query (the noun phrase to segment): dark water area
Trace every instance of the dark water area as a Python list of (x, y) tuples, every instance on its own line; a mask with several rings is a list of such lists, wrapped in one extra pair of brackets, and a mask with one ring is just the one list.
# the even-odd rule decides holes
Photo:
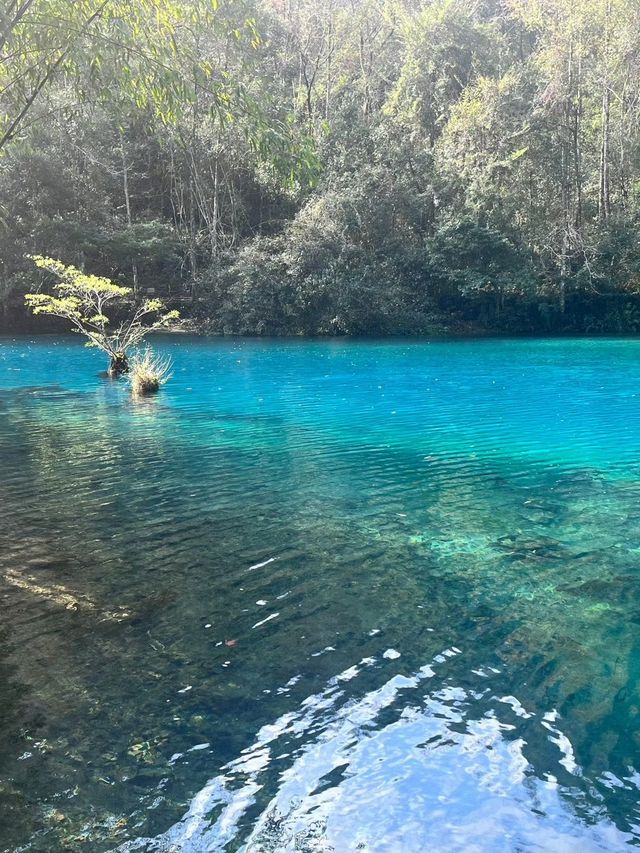
[(156, 339), (155, 346), (174, 359), (174, 377), (155, 399), (133, 401), (125, 383), (99, 380), (102, 358), (73, 338), (0, 339), (0, 852), (187, 851), (422, 853), (426, 851), (613, 851), (640, 844), (640, 344), (638, 340), (493, 340), (456, 342), (234, 341), (180, 338)]

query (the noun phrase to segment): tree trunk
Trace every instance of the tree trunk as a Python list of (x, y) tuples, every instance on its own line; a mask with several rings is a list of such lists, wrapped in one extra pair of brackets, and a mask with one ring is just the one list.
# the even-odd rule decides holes
[(627, 170), (625, 140), (626, 142), (626, 128), (625, 124), (626, 116), (626, 83), (620, 98), (620, 114), (619, 137), (619, 167), (620, 177), (619, 181), (620, 193), (620, 201), (623, 209), (627, 210), (628, 196), (628, 187), (626, 171)]
[(192, 279), (192, 289), (195, 285), (195, 281), (198, 269), (197, 246), (196, 221), (196, 215), (195, 206), (196, 204), (193, 177), (190, 177), (189, 188), (189, 255)]
[(563, 236), (561, 262), (560, 267), (559, 298), (559, 309), (561, 314), (565, 314), (566, 302), (566, 281), (568, 273), (569, 241), (568, 233), (565, 231)]
[(611, 96), (609, 73), (610, 32), (609, 27), (611, 12), (611, 1), (607, 0), (606, 5), (606, 11), (604, 39), (604, 60), (605, 64), (604, 75), (604, 86), (602, 98), (602, 125), (600, 159), (599, 180), (599, 194), (598, 215), (601, 222), (606, 222), (610, 216), (610, 194), (609, 161), (610, 114)]
[(111, 357), (108, 373), (109, 377), (113, 378), (117, 378), (129, 372), (129, 364), (127, 356), (125, 352), (116, 352)]
[(212, 220), (210, 225), (211, 256), (214, 261), (217, 259), (219, 251), (218, 240), (218, 233), (219, 227), (218, 223), (219, 217), (219, 164), (218, 155), (216, 152), (213, 180), (213, 201)]
[(603, 94), (602, 109), (602, 129), (600, 159), (600, 174), (599, 203), (598, 207), (599, 211), (599, 219), (604, 222), (607, 221), (610, 215), (610, 191), (609, 168), (609, 137), (610, 115), (610, 91), (608, 85), (605, 83), (606, 88)]
[[(123, 183), (123, 189), (125, 204), (127, 226), (130, 230), (132, 226), (131, 201), (130, 196), (128, 174), (128, 165), (126, 157), (124, 138), (123, 132), (121, 130), (121, 152)], [(138, 297), (138, 270), (137, 263), (133, 259), (132, 264), (133, 287), (134, 297)]]
[(577, 87), (576, 102), (574, 110), (573, 135), (573, 152), (575, 179), (575, 216), (574, 223), (579, 234), (582, 230), (583, 208), (582, 168), (581, 143), (581, 123), (583, 108), (582, 77), (582, 44), (581, 39), (578, 46), (577, 81)]

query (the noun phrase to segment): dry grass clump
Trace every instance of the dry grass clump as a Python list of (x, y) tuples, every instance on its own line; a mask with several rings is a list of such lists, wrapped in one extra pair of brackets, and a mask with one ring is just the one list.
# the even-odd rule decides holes
[(171, 378), (172, 363), (170, 358), (160, 356), (147, 347), (144, 351), (135, 353), (130, 362), (128, 377), (134, 395), (144, 395), (157, 392), (161, 386)]

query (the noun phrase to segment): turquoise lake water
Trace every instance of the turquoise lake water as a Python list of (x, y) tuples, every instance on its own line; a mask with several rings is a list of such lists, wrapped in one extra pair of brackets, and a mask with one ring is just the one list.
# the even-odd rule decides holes
[(173, 358), (175, 376), (156, 398), (135, 402), (124, 383), (99, 379), (104, 360), (74, 338), (0, 339), (0, 852), (183, 851), (429, 853), (616, 851), (640, 845), (640, 340), (557, 340), (429, 342), (311, 342), (159, 338), (153, 345)]

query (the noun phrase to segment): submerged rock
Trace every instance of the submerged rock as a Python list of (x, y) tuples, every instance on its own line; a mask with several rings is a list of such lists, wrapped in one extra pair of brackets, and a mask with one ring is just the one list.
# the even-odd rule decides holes
[(40, 731), (46, 727), (47, 723), (47, 710), (45, 705), (36, 700), (31, 700), (23, 702), (19, 707), (17, 715), (19, 723), (22, 729), (32, 733)]
[(42, 584), (32, 577), (16, 570), (9, 570), (4, 573), (4, 581), (14, 587), (38, 597), (56, 606), (69, 611), (97, 613), (99, 621), (112, 621), (121, 622), (131, 617), (130, 612), (124, 608), (104, 608), (85, 594), (73, 592), (61, 584)]
[(562, 511), (560, 507), (542, 499), (528, 499), (524, 501), (521, 513), (522, 517), (531, 522), (538, 524), (546, 524), (557, 521)]
[(611, 577), (580, 580), (576, 583), (562, 585), (560, 589), (572, 595), (587, 597), (602, 601), (615, 602), (623, 599), (627, 602), (630, 597), (638, 597), (639, 580), (632, 575), (620, 575)]
[(570, 556), (566, 548), (558, 541), (549, 537), (528, 537), (513, 535), (506, 535), (498, 538), (495, 545), (516, 559), (538, 558), (553, 559), (558, 559)]
[(177, 596), (176, 592), (172, 590), (164, 589), (151, 594), (143, 598), (140, 603), (134, 606), (129, 615), (129, 621), (135, 624), (152, 618), (175, 603)]
[(16, 396), (25, 396), (33, 394), (49, 393), (53, 393), (57, 394), (61, 393), (65, 393), (65, 389), (59, 385), (52, 385), (46, 386), (27, 386), (17, 389)]

